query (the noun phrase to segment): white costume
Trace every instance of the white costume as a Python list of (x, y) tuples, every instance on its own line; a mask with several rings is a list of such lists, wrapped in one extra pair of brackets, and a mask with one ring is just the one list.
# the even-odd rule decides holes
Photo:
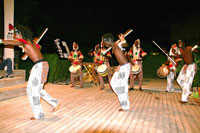
[[(167, 84), (166, 91), (170, 92), (174, 91), (173, 83), (174, 77), (175, 79), (176, 68), (175, 64), (174, 64), (170, 61), (169, 65), (170, 71), (169, 75), (167, 77)], [(169, 56), (175, 56), (175, 54), (176, 54), (180, 55), (181, 53), (180, 54), (180, 50), (176, 45), (175, 43), (173, 46), (172, 44), (169, 54)], [(175, 51), (175, 53), (172, 52), (173, 48)], [(173, 58), (172, 58), (173, 60), (175, 59)]]
[(182, 93), (182, 97), (181, 101), (183, 102), (187, 102), (188, 100), (188, 96), (191, 94), (190, 89), (192, 85), (194, 77), (196, 73), (196, 71), (195, 71), (197, 66), (195, 65), (197, 64), (193, 63), (188, 65), (185, 64), (181, 70), (177, 79), (178, 84), (180, 85), (183, 91)]
[(53, 98), (49, 95), (48, 94), (43, 88), (44, 84), (47, 80), (48, 70), (49, 70), (49, 66), (47, 62), (42, 60), (39, 60), (38, 63), (34, 63), (36, 64), (32, 67), (30, 76), (29, 77), (27, 88), (27, 93), (32, 110), (33, 114), (34, 114), (34, 118), (39, 119), (44, 119), (44, 114), (42, 110), (42, 108), (40, 102), (40, 97), (46, 101), (55, 108), (57, 106), (58, 102), (59, 101)]
[(111, 80), (111, 84), (112, 88), (117, 95), (122, 109), (127, 110), (129, 109), (130, 105), (129, 105), (128, 88), (128, 80), (130, 73), (130, 68), (131, 64), (129, 63), (119, 66), (119, 70), (115, 72)]

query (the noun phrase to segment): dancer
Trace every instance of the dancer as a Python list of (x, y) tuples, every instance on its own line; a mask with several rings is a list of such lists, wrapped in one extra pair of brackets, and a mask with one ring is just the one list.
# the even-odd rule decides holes
[[(105, 51), (107, 50), (102, 41), (101, 43), (101, 47), (98, 51), (99, 58), (97, 59), (99, 59), (97, 65), (98, 63), (97, 72), (98, 72), (98, 67), (104, 64), (105, 64), (107, 68), (107, 72), (108, 72), (106, 76), (108, 77), (108, 80), (110, 88), (111, 88), (110, 84), (111, 78), (111, 70), (109, 60), (112, 56), (111, 55), (110, 51), (109, 50), (106, 54)], [(99, 73), (98, 73), (98, 77), (100, 84), (101, 88), (99, 89), (102, 90), (105, 88), (104, 85), (104, 79), (103, 79), (104, 77)]]
[[(142, 59), (145, 58), (143, 57), (147, 55), (147, 53), (143, 51), (144, 50), (140, 47), (141, 43), (140, 45), (140, 40), (138, 39), (134, 42), (133, 46), (128, 53), (129, 56), (128, 57), (129, 61), (131, 62), (132, 66), (139, 65), (138, 69), (139, 68), (138, 72), (140, 73), (132, 73), (133, 70), (131, 71), (130, 78), (130, 86), (129, 90), (134, 90), (136, 76), (138, 76), (139, 84), (139, 90), (142, 91), (143, 74), (143, 68), (142, 61), (143, 63)], [(132, 69), (134, 68), (130, 68)]]
[[(117, 95), (121, 106), (121, 110), (120, 108), (119, 111), (128, 110), (130, 106), (129, 104), (128, 89), (128, 80), (130, 72), (130, 66), (131, 66), (127, 59), (123, 53), (121, 46), (123, 45), (123, 43), (119, 43), (119, 41), (114, 42), (114, 38), (112, 34), (111, 33), (107, 33), (102, 36), (102, 40), (103, 44), (107, 47), (112, 47), (117, 60), (119, 64), (119, 66), (118, 71), (115, 72), (111, 80), (111, 86), (113, 90)], [(120, 37), (124, 38), (121, 36), (120, 36)]]
[(179, 84), (183, 91), (182, 90), (182, 94), (181, 103), (187, 103), (188, 101), (188, 97), (191, 93), (190, 91), (193, 81), (193, 79), (197, 71), (197, 64), (195, 64), (193, 57), (193, 52), (198, 52), (196, 48), (199, 47), (196, 45), (195, 47), (187, 46), (186, 48), (185, 43), (183, 40), (179, 40), (178, 45), (179, 45), (182, 58), (185, 64), (181, 70), (177, 79), (178, 84)]
[[(71, 72), (71, 77), (72, 87), (75, 87), (75, 80), (77, 76), (79, 77), (80, 83), (80, 87), (83, 88), (83, 78), (82, 67), (81, 69), (82, 65), (82, 61), (84, 57), (83, 56), (83, 55), (79, 49), (78, 51), (79, 47), (78, 44), (75, 42), (73, 42), (73, 51), (71, 51), (69, 57), (68, 56), (69, 62), (70, 60), (73, 68), (74, 66), (74, 72)], [(78, 72), (78, 74), (79, 75), (74, 74)]]
[(169, 64), (170, 73), (169, 74), (167, 77), (167, 83), (166, 92), (172, 92), (174, 91), (173, 82), (173, 81), (176, 76), (176, 67), (178, 66), (178, 62), (180, 61), (179, 55), (180, 57), (180, 50), (175, 42), (171, 47), (170, 50), (169, 55), (176, 63), (177, 64), (173, 64), (169, 59), (163, 64), (167, 65)]
[(35, 117), (31, 117), (31, 120), (40, 119), (44, 119), (45, 116), (44, 115), (40, 102), (40, 97), (46, 101), (51, 105), (53, 106), (53, 112), (57, 111), (61, 105), (59, 101), (53, 98), (43, 89), (44, 85), (44, 84), (47, 80), (47, 78), (49, 67), (48, 62), (44, 60), (44, 59), (40, 51), (37, 47), (36, 44), (31, 42), (30, 40), (32, 40), (32, 34), (29, 29), (29, 28), (19, 25), (21, 26), (16, 27), (17, 29), (15, 30), (14, 37), (15, 40), (6, 40), (0, 39), (0, 43), (4, 43), (4, 45), (18, 46), (19, 47), (27, 54), (32, 61), (33, 61), (34, 65), (32, 68), (29, 78), (27, 88), (27, 93), (29, 100), (34, 116)]

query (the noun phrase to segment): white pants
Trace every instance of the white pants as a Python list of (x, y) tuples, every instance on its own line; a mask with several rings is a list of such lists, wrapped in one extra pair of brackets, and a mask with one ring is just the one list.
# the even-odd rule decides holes
[(173, 82), (173, 81), (175, 77), (175, 72), (171, 71), (167, 77), (167, 85), (166, 89), (169, 93), (170, 92), (174, 91)]
[(128, 81), (130, 73), (130, 67), (131, 67), (130, 63), (126, 63), (128, 64), (125, 64), (121, 66), (119, 66), (119, 70), (115, 72), (111, 80), (111, 86), (114, 91), (117, 95), (122, 109), (127, 110), (129, 109), (130, 105), (129, 105), (128, 88)]
[(188, 101), (188, 96), (189, 96), (191, 92), (190, 93), (190, 89), (192, 85), (194, 76), (195, 76), (196, 70), (195, 72), (196, 66), (196, 64), (194, 63), (189, 65), (184, 65), (180, 72), (178, 77), (177, 80), (178, 84), (179, 84), (183, 91), (182, 93), (182, 97), (181, 101), (186, 102)]
[(47, 62), (40, 62), (36, 64), (35, 64), (32, 69), (29, 78), (27, 88), (27, 93), (32, 110), (33, 114), (34, 114), (34, 118), (39, 119), (44, 119), (44, 113), (42, 112), (42, 108), (40, 102), (40, 97), (46, 101), (51, 105), (54, 107), (56, 107), (58, 103), (58, 101), (57, 100), (52, 98), (43, 88), (44, 84), (46, 81), (47, 76), (49, 67)]

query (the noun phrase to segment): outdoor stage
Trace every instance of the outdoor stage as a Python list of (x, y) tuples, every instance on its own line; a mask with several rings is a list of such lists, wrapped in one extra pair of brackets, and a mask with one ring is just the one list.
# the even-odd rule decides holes
[(71, 85), (65, 85), (47, 84), (45, 88), (51, 96), (57, 98), (61, 103), (61, 108), (56, 112), (52, 114), (52, 107), (42, 100), (41, 101), (42, 106), (45, 113), (45, 120), (37, 120), (31, 121), (30, 119), (33, 115), (26, 95), (0, 102), (0, 133), (14, 132), (18, 133), (23, 132), (29, 133), (47, 132), (45, 133), (64, 132), (126, 132), (137, 133), (141, 131), (144, 132), (184, 132), (195, 133), (200, 132), (200, 107), (191, 97), (189, 100), (189, 104), (183, 105), (179, 102), (181, 98), (181, 92), (168, 93), (164, 92), (166, 80), (150, 81), (152, 80), (145, 80), (144, 85), (145, 90), (143, 92), (137, 90), (129, 91), (130, 105), (130, 110), (125, 112), (119, 112), (120, 106), (117, 97), (107, 86), (105, 90), (99, 90), (99, 88), (92, 84), (86, 84), (84, 89), (78, 86), (75, 88), (70, 88)]

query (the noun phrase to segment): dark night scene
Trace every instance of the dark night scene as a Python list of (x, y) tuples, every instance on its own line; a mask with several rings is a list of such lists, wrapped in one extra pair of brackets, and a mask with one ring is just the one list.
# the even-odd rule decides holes
[(199, 4), (191, 1), (184, 2), (172, 1), (143, 1), (113, 0), (89, 1), (65, 0), (49, 1), (45, 0), (0, 0), (0, 133), (7, 133), (13, 132), (22, 133), (74, 133), (78, 132), (83, 133), (111, 133), (153, 133), (158, 132), (177, 133), (181, 132), (194, 133), (200, 132), (200, 44), (200, 11)]

